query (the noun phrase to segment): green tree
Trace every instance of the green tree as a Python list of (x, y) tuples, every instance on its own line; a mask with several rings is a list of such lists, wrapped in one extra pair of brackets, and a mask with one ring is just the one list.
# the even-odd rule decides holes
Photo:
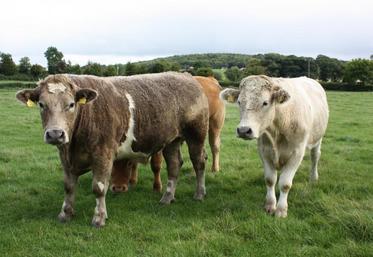
[(345, 70), (343, 80), (350, 83), (355, 83), (359, 81), (364, 84), (367, 83), (373, 83), (373, 61), (372, 61), (365, 59), (355, 59), (346, 63)]
[(237, 82), (242, 78), (243, 74), (242, 71), (236, 66), (234, 66), (227, 69), (226, 68), (225, 74), (228, 79), (233, 82)]
[(130, 62), (128, 62), (125, 67), (125, 75), (128, 76), (137, 74), (137, 65)]
[(209, 77), (214, 75), (213, 70), (209, 67), (201, 67), (197, 69), (196, 74), (198, 76), (200, 76)]
[(47, 60), (48, 66), (48, 70), (49, 74), (51, 74), (64, 73), (66, 70), (66, 63), (63, 59), (63, 53), (59, 51), (58, 50), (56, 47), (48, 47), (48, 48), (44, 54)]
[(266, 74), (266, 68), (262, 65), (261, 60), (260, 60), (256, 58), (250, 58), (246, 66), (246, 67), (243, 72), (244, 76), (255, 75), (259, 75)]
[(66, 72), (72, 74), (82, 74), (82, 69), (79, 64), (72, 65), (72, 64), (69, 60), (66, 67)]
[(164, 72), (170, 70), (171, 65), (170, 64), (170, 63), (166, 61), (161, 60), (156, 62), (150, 66), (149, 71), (151, 73), (159, 73)]
[(171, 62), (168, 70), (171, 71), (180, 71), (181, 67), (179, 63), (175, 62), (172, 62), (172, 64)]
[(30, 71), (31, 75), (36, 79), (38, 79), (42, 77), (46, 74), (46, 72), (45, 68), (40, 65), (36, 64), (35, 64), (31, 66)]
[(19, 64), (19, 72), (25, 74), (30, 74), (30, 70), (32, 65), (31, 66), (30, 59), (29, 57), (24, 57), (20, 59)]
[(83, 69), (83, 74), (93, 75), (98, 76), (102, 76), (103, 74), (103, 70), (102, 66), (98, 63), (92, 62), (88, 62), (88, 63)]
[(0, 73), (10, 76), (15, 74), (17, 70), (17, 67), (12, 58), (11, 54), (1, 53), (0, 58)]
[(218, 71), (214, 71), (213, 69), (213, 75), (216, 80), (221, 81), (223, 78), (222, 73)]
[(116, 76), (117, 74), (117, 69), (115, 65), (107, 65), (109, 66), (105, 67), (103, 74), (105, 76)]
[(329, 80), (333, 81), (337, 81), (342, 79), (343, 73), (343, 63), (340, 61), (336, 59), (323, 55), (318, 55), (316, 59), (316, 63), (319, 68), (320, 72), (319, 74), (319, 78), (324, 81), (329, 81)]

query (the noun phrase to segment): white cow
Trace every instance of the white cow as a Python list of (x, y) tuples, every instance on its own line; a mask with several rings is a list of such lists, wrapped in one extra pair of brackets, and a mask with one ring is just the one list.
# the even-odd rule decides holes
[[(267, 191), (265, 207), (266, 211), (279, 217), (286, 217), (288, 208), (287, 197), (295, 174), (304, 156), (306, 148), (311, 150), (312, 166), (310, 176), (311, 181), (316, 181), (318, 177), (317, 165), (321, 154), (321, 143), (327, 127), (329, 112), (325, 91), (319, 83), (314, 80), (305, 77), (295, 78), (273, 78), (262, 76), (248, 76), (241, 81), (239, 89), (226, 89), (219, 94), (222, 99), (230, 101), (237, 101), (240, 109), (240, 122), (237, 128), (237, 136), (243, 139), (258, 139), (258, 149), (264, 168), (264, 174)], [(277, 181), (277, 174), (276, 170), (280, 170), (279, 186), (280, 196), (276, 206), (275, 185)]]

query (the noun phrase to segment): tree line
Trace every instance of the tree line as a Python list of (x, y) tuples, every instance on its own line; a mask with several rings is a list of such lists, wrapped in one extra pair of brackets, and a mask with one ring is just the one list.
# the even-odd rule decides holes
[(300, 57), (293, 55), (287, 56), (275, 53), (261, 54), (253, 55), (216, 53), (218, 54), (197, 54), (177, 56), (173, 56), (165, 58), (158, 58), (150, 61), (122, 64), (104, 65), (94, 62), (89, 62), (83, 66), (66, 61), (62, 52), (55, 47), (49, 47), (44, 54), (47, 61), (47, 67), (45, 68), (38, 64), (31, 64), (30, 59), (26, 57), (21, 58), (18, 64), (15, 63), (11, 55), (7, 53), (0, 53), (0, 79), (33, 80), (42, 78), (49, 74), (65, 73), (78, 74), (87, 74), (101, 76), (130, 75), (150, 73), (157, 73), (167, 71), (185, 71), (194, 75), (207, 76), (213, 76), (218, 79), (221, 83), (226, 84), (232, 83), (237, 84), (244, 76), (263, 74), (274, 77), (291, 77), (306, 76), (323, 81), (330, 82), (346, 82), (355, 85), (373, 85), (373, 55), (368, 59), (356, 59), (349, 61), (343, 61), (323, 55), (319, 55), (315, 58), (307, 57)]

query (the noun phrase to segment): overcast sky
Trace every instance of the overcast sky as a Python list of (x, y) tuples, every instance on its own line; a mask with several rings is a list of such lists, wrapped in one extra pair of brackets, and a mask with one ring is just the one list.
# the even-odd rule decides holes
[(64, 53), (66, 60), (70, 60), (74, 63), (86, 64), (88, 60), (104, 63), (121, 63), (177, 54), (204, 53), (220, 52), (253, 54), (273, 52), (316, 57), (319, 53), (346, 60), (354, 58), (369, 58), (373, 51), (373, 0), (259, 0), (255, 1), (243, 0), (206, 1), (200, 0), (175, 1), (167, 0), (134, 0), (128, 1), (98, 0), (1, 0), (0, 5), (1, 9), (0, 20), (0, 52), (11, 53), (16, 61), (23, 56), (29, 56), (33, 63), (47, 64), (43, 55), (48, 46), (55, 46)]

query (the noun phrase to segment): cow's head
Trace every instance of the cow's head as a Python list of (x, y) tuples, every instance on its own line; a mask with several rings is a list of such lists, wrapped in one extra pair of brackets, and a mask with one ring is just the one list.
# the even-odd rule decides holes
[(34, 89), (25, 89), (18, 92), (15, 97), (29, 107), (36, 105), (39, 107), (44, 131), (44, 141), (49, 144), (59, 145), (68, 143), (71, 139), (75, 121), (81, 106), (94, 100), (97, 96), (97, 92), (91, 89), (81, 88), (74, 84), (72, 80), (66, 75), (51, 75), (44, 80), (39, 82), (37, 87)]
[(240, 122), (237, 128), (237, 136), (244, 139), (255, 139), (262, 135), (267, 128), (272, 124), (275, 116), (275, 109), (276, 105), (285, 103), (290, 97), (286, 91), (275, 84), (269, 77), (261, 75), (262, 76), (250, 76), (245, 78), (241, 81), (239, 89), (231, 89), (229, 88), (224, 90), (220, 93), (220, 97), (224, 100), (231, 102), (237, 102), (240, 109)]

